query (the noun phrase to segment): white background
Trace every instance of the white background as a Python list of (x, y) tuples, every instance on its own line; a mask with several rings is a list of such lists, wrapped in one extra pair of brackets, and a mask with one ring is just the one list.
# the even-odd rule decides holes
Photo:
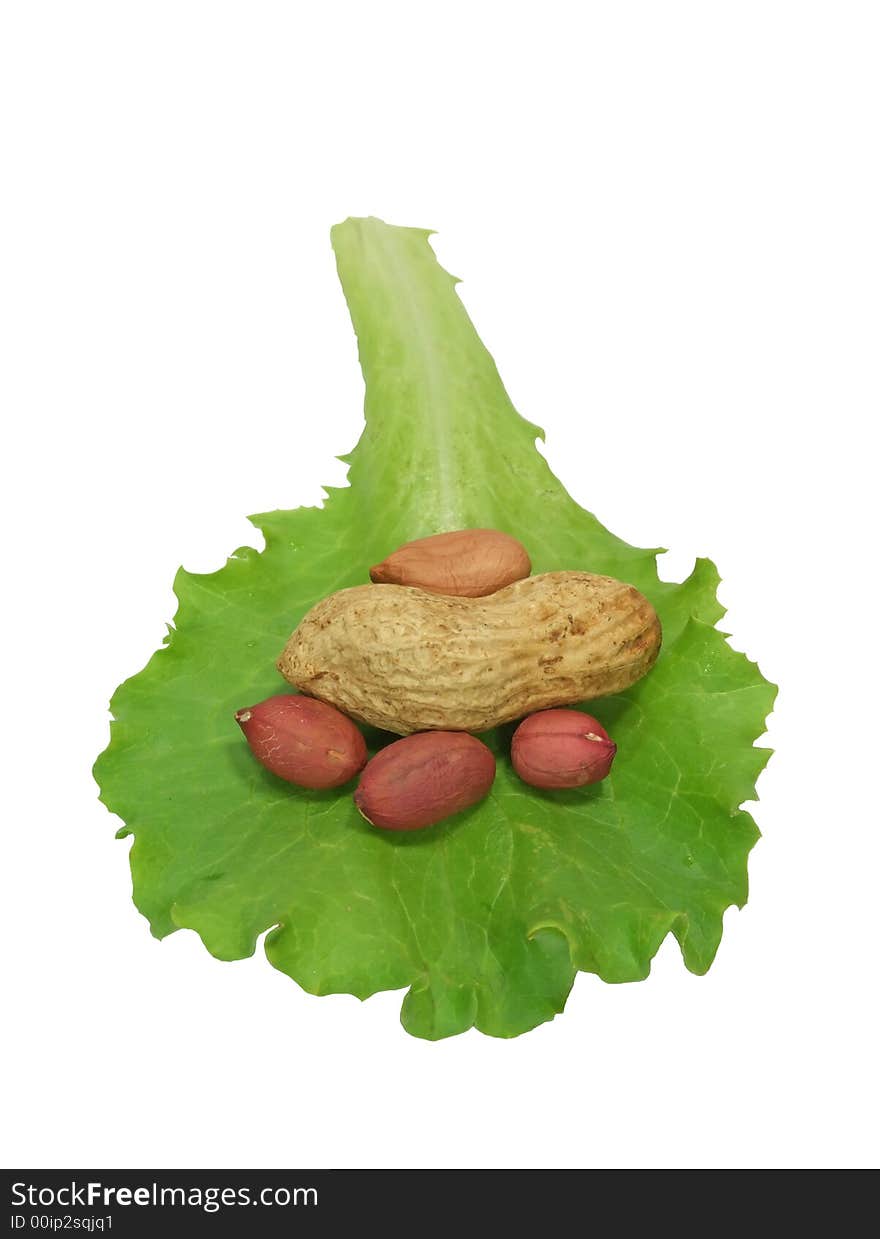
[[(875, 1165), (878, 813), (875, 456), (867, 435), (878, 408), (877, 6), (869, 3), (400, 3), (7, 3), (0, 33), (3, 132), (4, 574), (3, 834), (5, 1166), (104, 1167), (806, 1167)], [(681, 578), (699, 553), (719, 563), (732, 638), (782, 689), (766, 741), (778, 750), (761, 782), (750, 904), (729, 914), (717, 963), (704, 979), (687, 974), (670, 939), (645, 984), (613, 987), (581, 975), (563, 1017), (509, 1043), (471, 1033), (436, 1045), (409, 1038), (397, 1023), (401, 996), (310, 998), (261, 958), (219, 964), (188, 931), (157, 944), (131, 903), (126, 844), (112, 839), (117, 822), (98, 804), (89, 766), (107, 741), (109, 693), (157, 647), (175, 607), (170, 585), (176, 565), (211, 571), (253, 534), (246, 513), (319, 502), (363, 424), (355, 347), (329, 248), (328, 227), (348, 213), (428, 227), (521, 412), (547, 429), (546, 455), (574, 496), (630, 542), (671, 547), (663, 572)]]

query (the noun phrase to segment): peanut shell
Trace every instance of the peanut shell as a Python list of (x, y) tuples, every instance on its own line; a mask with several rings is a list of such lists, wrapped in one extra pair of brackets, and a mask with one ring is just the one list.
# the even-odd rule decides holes
[(660, 649), (661, 628), (653, 607), (636, 588), (609, 577), (564, 570), (523, 579), (487, 597), (472, 599), (439, 595), (400, 585), (363, 585), (339, 591), (313, 606), (289, 639), (277, 664), (283, 676), (301, 691), (337, 707), (352, 718), (402, 735), (425, 730), (482, 731), (540, 710), (579, 702), (624, 690), (649, 671)]

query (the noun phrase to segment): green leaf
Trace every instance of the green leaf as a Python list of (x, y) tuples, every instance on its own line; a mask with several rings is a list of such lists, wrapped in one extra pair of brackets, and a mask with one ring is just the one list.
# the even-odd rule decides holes
[[(228, 961), (252, 954), (262, 932), (269, 960), (311, 993), (349, 992), (363, 998), (379, 990), (408, 987), (401, 1019), (417, 1037), (442, 1038), (474, 1026), (497, 1037), (518, 1035), (561, 1011), (578, 968), (616, 983), (644, 978), (665, 935), (675, 934), (688, 969), (704, 973), (719, 946), (724, 908), (747, 900), (746, 856), (758, 836), (753, 820), (738, 807), (749, 798), (770, 751), (753, 746), (776, 692), (718, 630), (717, 571), (703, 559), (683, 585), (658, 581), (655, 550), (629, 547), (570, 499), (534, 445), (538, 429), (518, 416), (446, 273), (437, 263), (425, 232), (354, 218), (332, 229), (333, 247), (357, 336), (366, 386), (366, 429), (350, 460), (350, 487), (331, 491), (324, 507), (254, 516), (267, 541), (263, 553), (242, 547), (218, 573), (177, 575), (178, 612), (163, 648), (114, 694), (111, 743), (95, 764), (102, 800), (126, 822), (119, 835), (135, 834), (131, 855), (135, 902), (160, 938), (180, 927), (196, 930), (211, 954)], [(354, 810), (350, 788), (320, 794), (291, 788), (257, 766), (240, 735), (232, 713), (283, 688), (273, 664), (290, 632), (312, 605), (332, 591), (366, 581), (367, 568), (404, 540), (465, 526), (494, 526), (522, 538), (538, 572), (566, 568), (603, 572), (633, 583), (655, 603), (664, 625), (664, 648), (654, 672), (627, 693), (589, 705), (618, 741), (619, 755), (610, 779), (577, 792), (540, 792), (520, 784), (509, 767), (509, 727), (485, 737), (499, 756), (495, 788), (483, 804), (431, 830), (402, 836), (374, 830)], [(388, 738), (371, 732), (372, 748)]]

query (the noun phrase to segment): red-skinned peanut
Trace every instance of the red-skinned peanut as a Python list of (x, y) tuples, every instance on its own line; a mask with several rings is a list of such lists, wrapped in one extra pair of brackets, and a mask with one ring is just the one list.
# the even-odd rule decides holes
[(334, 707), (306, 696), (282, 694), (236, 712), (235, 716), (255, 757), (265, 768), (286, 781), (314, 790), (334, 788), (348, 782), (366, 764), (367, 752), (363, 736), (354, 723)]
[(532, 786), (544, 789), (561, 789), (578, 787), (599, 782), (609, 773), (616, 751), (616, 746), (598, 720), (577, 710), (565, 709), (550, 709), (531, 715), (520, 724), (513, 736), (511, 750), (512, 764), (519, 777)]
[(482, 742), (467, 733), (434, 731), (412, 734), (385, 747), (367, 764), (355, 793), (355, 802), (362, 815), (373, 825), (382, 829), (403, 831), (420, 829), (434, 824), (469, 807), (485, 797), (494, 781), (496, 767), (493, 754)]

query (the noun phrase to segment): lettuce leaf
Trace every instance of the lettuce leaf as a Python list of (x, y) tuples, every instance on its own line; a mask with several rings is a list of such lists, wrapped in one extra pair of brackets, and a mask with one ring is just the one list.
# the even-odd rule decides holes
[[(314, 995), (343, 991), (364, 998), (379, 990), (407, 988), (401, 1020), (411, 1034), (435, 1040), (475, 1027), (493, 1036), (514, 1037), (561, 1012), (577, 970), (592, 971), (610, 983), (643, 979), (665, 935), (674, 933), (690, 971), (706, 972), (720, 943), (724, 910), (747, 899), (747, 856), (759, 833), (741, 804), (750, 799), (770, 750), (754, 747), (776, 691), (718, 630), (717, 570), (704, 559), (682, 585), (658, 580), (655, 549), (634, 548), (617, 538), (569, 497), (534, 444), (541, 431), (518, 415), (455, 290), (456, 280), (438, 265), (424, 230), (388, 226), (377, 219), (350, 219), (331, 230), (338, 270), (355, 328), (366, 386), (366, 429), (348, 460), (350, 487), (330, 490), (325, 506), (253, 516), (265, 536), (265, 551), (241, 548), (214, 574), (177, 573), (178, 611), (163, 648), (112, 697), (111, 742), (94, 767), (104, 803), (125, 821), (119, 836), (134, 835), (131, 857), (135, 902), (159, 939), (181, 927), (195, 930), (213, 956), (230, 961), (251, 955), (262, 932), (269, 961)], [(506, 529), (527, 544), (536, 572), (568, 568), (606, 573), (634, 584), (654, 602), (664, 625), (664, 648), (654, 672), (628, 692), (589, 705), (619, 743), (612, 776), (594, 788), (541, 793), (517, 781), (508, 760), (510, 727), (484, 737), (498, 755), (498, 776), (485, 802), (432, 830), (399, 836), (374, 830), (355, 811), (350, 788), (324, 793), (301, 791), (275, 779), (254, 762), (232, 717), (235, 709), (284, 689), (273, 664), (289, 633), (313, 604), (331, 592), (367, 580), (367, 568), (405, 540), (467, 525)], [(373, 749), (390, 738), (372, 731), (367, 740)]]

